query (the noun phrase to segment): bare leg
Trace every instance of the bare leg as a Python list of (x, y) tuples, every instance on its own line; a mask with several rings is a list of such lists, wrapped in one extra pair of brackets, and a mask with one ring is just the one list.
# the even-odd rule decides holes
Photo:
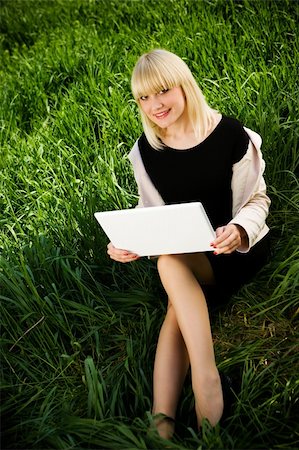
[[(182, 389), (183, 383), (189, 367), (189, 356), (180, 330), (177, 321), (174, 309), (170, 301), (166, 316), (160, 331), (155, 360), (153, 382), (153, 414), (162, 413), (170, 417), (175, 418), (178, 400)], [(174, 424), (166, 420), (159, 420), (158, 418), (156, 425), (157, 430), (160, 435), (165, 438), (170, 438), (174, 431)]]
[[(220, 378), (216, 367), (208, 311), (204, 295), (198, 280), (213, 281), (213, 275), (205, 255), (199, 254), (185, 255), (162, 255), (158, 261), (158, 269), (162, 283), (171, 301), (172, 306), (167, 313), (165, 326), (162, 327), (156, 355), (154, 380), (154, 411), (164, 413), (173, 417), (184, 378), (186, 374), (187, 360), (182, 341), (185, 342), (191, 365), (193, 391), (195, 396), (195, 404), (199, 427), (203, 418), (207, 418), (213, 426), (221, 419), (223, 408), (223, 402)], [(173, 346), (178, 345), (179, 350), (173, 358), (169, 357), (170, 353), (167, 349), (169, 345)], [(169, 361), (169, 368), (165, 362)], [(167, 389), (163, 389), (167, 382)], [(172, 312), (175, 312), (175, 320)]]

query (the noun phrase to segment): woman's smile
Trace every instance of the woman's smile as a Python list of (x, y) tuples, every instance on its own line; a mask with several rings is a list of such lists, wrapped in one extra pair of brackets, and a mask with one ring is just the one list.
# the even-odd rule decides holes
[(163, 119), (167, 117), (171, 109), (169, 109), (155, 114), (153, 115), (158, 119)]
[(159, 92), (143, 96), (139, 98), (140, 107), (150, 120), (160, 127), (164, 129), (174, 125), (177, 126), (181, 121), (186, 119), (186, 105), (185, 96), (181, 87), (174, 87), (170, 89), (164, 89)]

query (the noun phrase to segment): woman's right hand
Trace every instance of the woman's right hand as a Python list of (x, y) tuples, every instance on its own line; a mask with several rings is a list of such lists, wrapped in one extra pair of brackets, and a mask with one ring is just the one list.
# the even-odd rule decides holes
[(107, 252), (111, 259), (116, 260), (114, 261), (125, 263), (135, 261), (140, 258), (139, 256), (134, 253), (132, 253), (128, 251), (115, 248), (111, 242), (110, 242), (107, 247)]

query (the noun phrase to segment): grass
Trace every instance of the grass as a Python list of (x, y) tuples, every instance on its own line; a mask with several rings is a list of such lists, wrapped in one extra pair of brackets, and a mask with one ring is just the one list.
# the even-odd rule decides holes
[[(299, 448), (298, 413), (299, 384), (298, 369), (298, 151), (298, 3), (289, 1), (160, 0), (117, 1), (57, 0), (1, 0), (0, 9), (0, 125), (1, 129), (0, 226), (1, 368), (1, 407), (2, 449), (161, 449), (166, 447), (178, 449), (269, 449)], [(153, 47), (165, 47), (185, 58), (211, 104), (225, 114), (235, 116), (263, 136), (263, 152), (267, 164), (266, 177), (272, 204), (269, 220), (272, 236), (272, 256), (269, 263), (252, 282), (235, 295), (226, 309), (214, 319), (213, 330), (218, 366), (239, 382), (232, 416), (225, 428), (204, 426), (201, 435), (196, 432), (190, 383), (186, 383), (178, 411), (178, 434), (172, 444), (147, 433), (150, 422), (152, 368), (156, 341), (165, 309), (165, 296), (159, 283), (154, 263), (143, 260), (124, 266), (112, 263), (106, 257), (106, 240), (92, 216), (96, 210), (133, 207), (137, 200), (135, 183), (127, 154), (142, 130), (130, 91), (130, 76), (134, 63), (141, 53)]]

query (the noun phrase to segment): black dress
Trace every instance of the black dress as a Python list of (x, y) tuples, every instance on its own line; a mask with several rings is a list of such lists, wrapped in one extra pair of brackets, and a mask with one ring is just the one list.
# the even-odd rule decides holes
[[(141, 156), (144, 166), (152, 182), (166, 204), (198, 201), (202, 203), (214, 228), (225, 225), (232, 219), (232, 194), (231, 185), (233, 165), (242, 159), (248, 148), (249, 138), (240, 122), (235, 119), (223, 116), (216, 128), (203, 142), (189, 149), (179, 150), (168, 147), (158, 150), (151, 147), (144, 133), (140, 137), (138, 143)], [(253, 276), (266, 262), (269, 251), (269, 240), (267, 236), (245, 253), (234, 252), (228, 255), (215, 255), (211, 252), (205, 252), (213, 268), (219, 300), (229, 297)]]

